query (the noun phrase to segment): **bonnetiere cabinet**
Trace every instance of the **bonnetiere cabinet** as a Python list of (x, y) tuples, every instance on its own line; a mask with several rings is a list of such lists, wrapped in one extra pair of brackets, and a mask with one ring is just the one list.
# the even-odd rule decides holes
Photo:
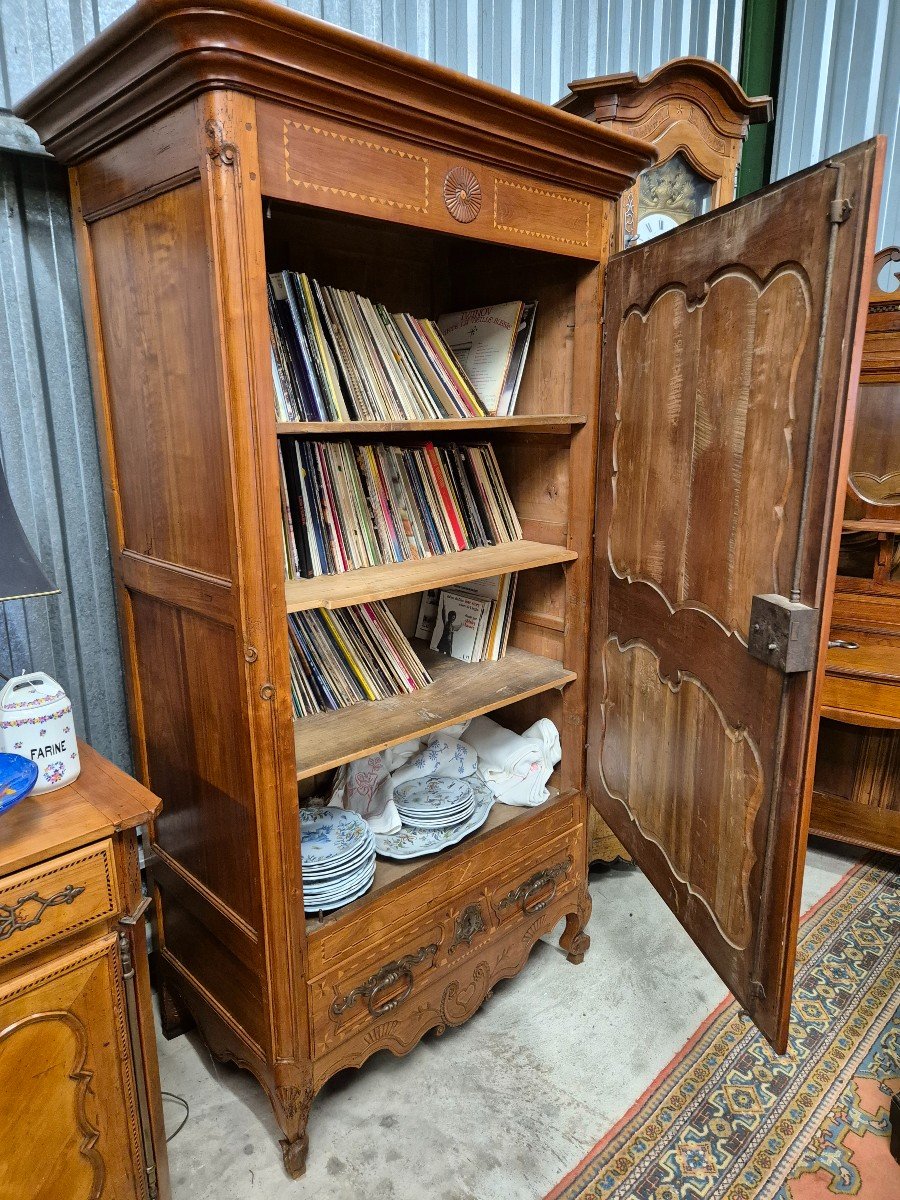
[[(18, 107), (51, 151), (70, 166), (138, 772), (165, 801), (151, 844), (164, 1019), (170, 1030), (193, 1018), (214, 1052), (252, 1070), (268, 1093), (282, 1131), (287, 1170), (303, 1171), (309, 1105), (326, 1078), (384, 1048), (403, 1054), (429, 1030), (466, 1021), (501, 979), (519, 972), (536, 940), (566, 917), (562, 946), (576, 964), (587, 950), (586, 813), (593, 803), (769, 1038), (784, 1047), (807, 823), (821, 642), (827, 631), (842, 486), (862, 332), (856, 305), (867, 285), (883, 148), (877, 140), (649, 243), (609, 258), (619, 197), (654, 160), (653, 146), (257, 0), (143, 0)], [(518, 297), (538, 299), (539, 318), (515, 416), (479, 423), (297, 429), (298, 436), (491, 438), (524, 529), (521, 542), (285, 586), (265, 272), (289, 266), (423, 315)], [(371, 892), (323, 920), (304, 920), (296, 805), (340, 763), (479, 712), (494, 711), (514, 729), (549, 715), (563, 738), (554, 798), (535, 810), (495, 808), (484, 831), (433, 859), (380, 866)], [(422, 587), (520, 570), (510, 652), (499, 664), (454, 664), (431, 690), (374, 708), (291, 722), (286, 611), (385, 597), (408, 628)]]

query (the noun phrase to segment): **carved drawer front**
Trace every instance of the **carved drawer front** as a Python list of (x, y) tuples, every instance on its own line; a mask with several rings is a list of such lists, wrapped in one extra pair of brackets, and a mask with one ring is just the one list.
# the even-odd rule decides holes
[(39, 866), (7, 877), (0, 882), (0, 964), (119, 913), (120, 906), (112, 856), (112, 845), (109, 841), (53, 859)]
[(489, 894), (497, 883), (520, 869), (523, 863), (538, 860), (552, 839), (580, 828), (581, 800), (572, 793), (552, 799), (528, 821), (510, 823), (480, 839), (469, 839), (461, 845), (438, 855), (406, 881), (338, 920), (314, 931), (308, 940), (309, 975), (316, 976), (335, 970), (382, 941), (405, 936), (404, 930), (413, 922), (423, 926), (434, 919), (434, 908), (437, 897), (453, 907), (454, 913), (470, 902), (464, 897)]
[(519, 865), (514, 873), (509, 873), (491, 890), (490, 903), (496, 924), (503, 926), (515, 919), (528, 919), (538, 916), (558, 899), (575, 889), (579, 881), (584, 850), (583, 841), (583, 827), (579, 826), (550, 841), (541, 850), (540, 854)]
[(441, 914), (436, 919), (407, 928), (401, 936), (394, 935), (377, 943), (370, 949), (309, 983), (314, 1039), (317, 1054), (322, 1054), (339, 1042), (368, 1026), (372, 1026), (394, 1014), (402, 1015), (411, 1006), (415, 1006), (417, 993), (442, 960), (445, 952), (446, 928)]

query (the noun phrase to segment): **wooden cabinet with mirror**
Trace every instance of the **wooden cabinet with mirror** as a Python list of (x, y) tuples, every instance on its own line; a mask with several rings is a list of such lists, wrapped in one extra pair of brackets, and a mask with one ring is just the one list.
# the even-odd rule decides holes
[(855, 844), (900, 853), (900, 248), (888, 248), (876, 254), (862, 365), (836, 581), (832, 623), (824, 685), (811, 830)]
[[(570, 91), (556, 106), (612, 129), (652, 142), (660, 161), (644, 171), (618, 201), (614, 245), (618, 250), (646, 242), (694, 218), (731, 202), (735, 197), (741, 149), (750, 124), (771, 120), (772, 104), (768, 97), (748, 97), (728, 72), (714, 62), (699, 57), (685, 57), (668, 62), (642, 79), (632, 72), (571, 82)], [(595, 809), (589, 813), (588, 861), (600, 863), (630, 857)]]
[[(785, 1046), (808, 808), (820, 654), (830, 608), (829, 556), (838, 543), (844, 422), (855, 387), (852, 348), (864, 332), (856, 304), (867, 288), (884, 145), (876, 139), (756, 196), (609, 258), (620, 198), (657, 156), (652, 144), (453, 73), (259, 0), (143, 0), (19, 106), (49, 149), (70, 166), (138, 772), (165, 801), (151, 845), (165, 1020), (170, 1029), (192, 1017), (215, 1053), (253, 1071), (273, 1102), (289, 1172), (303, 1171), (309, 1104), (327, 1078), (383, 1049), (404, 1054), (428, 1031), (463, 1023), (563, 917), (563, 952), (576, 964), (587, 950), (586, 813), (595, 805), (767, 1036)], [(323, 428), (320, 436), (490, 439), (524, 531), (519, 541), (285, 584), (277, 444), (265, 271), (297, 266), (419, 316), (518, 297), (538, 299), (538, 322), (515, 417), (464, 422)], [(563, 746), (553, 797), (535, 809), (496, 806), (482, 831), (431, 858), (378, 864), (372, 889), (324, 918), (304, 919), (297, 793), (326, 792), (334, 766), (486, 711), (518, 731), (544, 715), (558, 726)], [(384, 598), (409, 633), (421, 589), (507, 570), (521, 571), (508, 656), (492, 665), (449, 662), (426, 692), (294, 722), (291, 712), (287, 612)], [(802, 663), (783, 660), (784, 646), (759, 628), (780, 613), (782, 626), (804, 625)]]

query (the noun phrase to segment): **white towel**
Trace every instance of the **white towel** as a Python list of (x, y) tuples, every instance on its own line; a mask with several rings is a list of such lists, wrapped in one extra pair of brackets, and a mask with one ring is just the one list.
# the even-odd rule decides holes
[(487, 717), (479, 717), (472, 721), (462, 739), (477, 752), (479, 764), (479, 773), (496, 798), (506, 804), (524, 806), (538, 806), (549, 797), (547, 782), (561, 756), (558, 732), (552, 722), (542, 718), (522, 735), (518, 735)]

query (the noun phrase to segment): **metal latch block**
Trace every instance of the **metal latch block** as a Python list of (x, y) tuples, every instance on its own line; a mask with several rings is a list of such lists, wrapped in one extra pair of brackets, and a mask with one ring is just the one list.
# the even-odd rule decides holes
[(815, 664), (819, 610), (775, 594), (752, 596), (748, 650), (751, 655), (785, 673), (797, 673), (811, 671)]

